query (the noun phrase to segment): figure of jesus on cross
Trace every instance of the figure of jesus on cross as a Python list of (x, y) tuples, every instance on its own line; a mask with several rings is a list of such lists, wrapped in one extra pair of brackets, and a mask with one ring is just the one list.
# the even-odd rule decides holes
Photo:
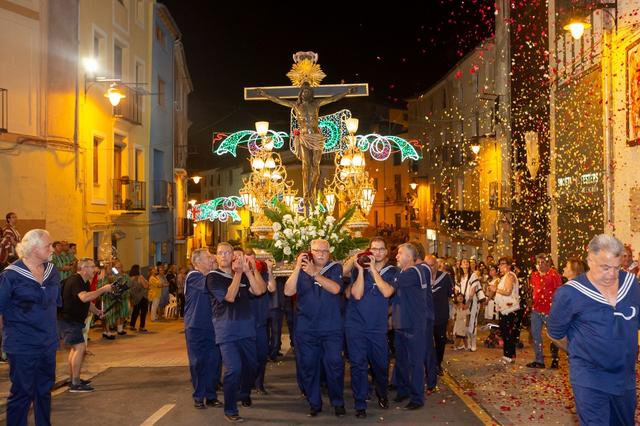
[[(369, 93), (367, 84), (320, 86), (323, 97), (316, 97), (313, 86), (317, 86), (324, 75), (316, 63), (317, 54), (310, 52), (298, 52), (294, 56), (295, 66), (288, 75), (296, 87), (276, 88), (263, 88), (245, 89), (245, 99), (266, 99), (278, 104), (291, 108), (298, 123), (299, 131), (292, 135), (295, 155), (302, 161), (302, 184), (305, 206), (313, 208), (317, 202), (318, 183), (320, 175), (320, 163), (324, 148), (325, 139), (319, 127), (319, 108), (348, 96), (365, 96)], [(294, 88), (297, 93), (297, 98), (293, 100), (284, 99), (290, 97)], [(283, 95), (278, 96), (270, 92), (275, 92)]]

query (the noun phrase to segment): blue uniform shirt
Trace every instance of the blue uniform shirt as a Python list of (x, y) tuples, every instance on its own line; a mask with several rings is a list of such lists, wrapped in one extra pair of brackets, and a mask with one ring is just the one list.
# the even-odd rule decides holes
[[(262, 327), (266, 326), (268, 318), (269, 304), (269, 298), (268, 291), (259, 296), (256, 296), (250, 293), (250, 303), (255, 322), (255, 327)], [(263, 273), (262, 276), (266, 284), (268, 281), (268, 273)]]
[[(343, 330), (343, 321), (341, 311), (341, 307), (342, 291), (335, 295), (330, 293), (315, 283), (311, 276), (301, 270), (298, 277), (297, 286), (297, 294), (298, 310), (296, 318), (296, 331), (306, 331), (327, 332)], [(320, 274), (342, 286), (342, 266), (336, 262), (330, 262), (321, 270)]]
[(184, 321), (185, 329), (192, 328), (214, 331), (210, 296), (206, 286), (206, 277), (200, 271), (194, 270), (188, 273), (185, 280), (184, 294), (185, 296)]
[(640, 286), (633, 274), (623, 271), (619, 271), (619, 286), (616, 307), (611, 306), (584, 274), (560, 287), (555, 293), (547, 325), (549, 336), (555, 339), (568, 338), (568, 348), (570, 364), (570, 380), (573, 385), (585, 387), (616, 395), (620, 395), (636, 387), (636, 363), (640, 309)]
[(269, 309), (283, 309), (285, 300), (284, 288), (286, 280), (286, 277), (275, 277), (276, 285), (276, 289), (272, 294), (270, 291), (268, 295), (269, 299)]
[(249, 288), (249, 282), (247, 276), (243, 274), (241, 280), (240, 286), (234, 302), (230, 303), (224, 300), (228, 289), (234, 277), (218, 269), (213, 271), (207, 275), (206, 282), (207, 289), (212, 296), (211, 301), (213, 316), (213, 321), (217, 344), (232, 342), (238, 340), (245, 338), (255, 338), (255, 324), (249, 300), (250, 295)]
[(426, 328), (427, 311), (426, 292), (429, 287), (429, 283), (424, 281), (424, 277), (418, 268), (414, 266), (406, 269), (398, 273), (394, 281), (395, 294), (392, 300), (392, 320), (394, 329), (409, 329), (417, 331), (424, 331)]
[(438, 324), (446, 323), (449, 319), (449, 299), (453, 296), (454, 288), (453, 283), (449, 274), (442, 271), (437, 271), (435, 280), (432, 286), (433, 303), (434, 307), (435, 323)]
[(4, 320), (3, 341), (4, 351), (11, 354), (35, 354), (57, 349), (58, 343), (58, 337), (56, 323), (57, 307), (62, 305), (59, 286), (60, 280), (59, 274), (54, 264), (49, 262), (44, 264), (45, 268), (43, 284), (38, 283), (22, 260), (18, 260), (6, 268), (0, 275), (0, 313)]
[(434, 307), (433, 296), (431, 284), (431, 270), (428, 265), (421, 263), (416, 265), (420, 270), (422, 274), (424, 282), (428, 283), (428, 290), (432, 291), (425, 291), (426, 303), (426, 319), (433, 321), (435, 320)]
[[(350, 297), (346, 306), (345, 328), (356, 329), (362, 331), (374, 333), (386, 333), (388, 328), (387, 323), (388, 316), (389, 298), (384, 297), (376, 285), (371, 272), (366, 268), (364, 274), (364, 293), (360, 300)], [(385, 265), (380, 272), (383, 280), (393, 286), (393, 281), (398, 271), (396, 267), (391, 265)], [(354, 268), (351, 275), (352, 283), (355, 282), (360, 270)]]

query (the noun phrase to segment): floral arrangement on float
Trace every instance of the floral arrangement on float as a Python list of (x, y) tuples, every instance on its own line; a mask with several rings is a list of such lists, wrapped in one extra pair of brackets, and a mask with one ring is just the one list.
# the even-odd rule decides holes
[(324, 239), (328, 241), (331, 247), (331, 252), (333, 260), (341, 260), (347, 257), (350, 251), (366, 247), (369, 241), (367, 238), (356, 238), (351, 236), (345, 225), (355, 212), (356, 206), (349, 207), (341, 217), (337, 218), (327, 213), (326, 209), (321, 204), (305, 215), (292, 212), (284, 203), (278, 203), (272, 208), (264, 209), (264, 214), (272, 223), (273, 235), (271, 239), (263, 239), (255, 240), (248, 242), (251, 247), (263, 249), (271, 254), (277, 262), (293, 262), (299, 253), (310, 250), (310, 242), (316, 239)]

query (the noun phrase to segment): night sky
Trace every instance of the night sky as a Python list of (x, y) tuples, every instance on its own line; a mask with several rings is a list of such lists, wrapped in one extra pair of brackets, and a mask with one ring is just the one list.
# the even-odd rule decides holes
[[(255, 121), (268, 120), (274, 130), (287, 131), (289, 115), (285, 108), (266, 102), (247, 102), (243, 100), (243, 86), (291, 85), (286, 75), (292, 64), (292, 55), (298, 51), (314, 51), (319, 54), (318, 62), (327, 76), (322, 84), (342, 83), (370, 83), (370, 102), (404, 108), (407, 99), (427, 89), (437, 81), (467, 52), (485, 38), (493, 34), (493, 2), (485, 0), (429, 0), (420, 2), (421, 6), (397, 2), (362, 9), (344, 10), (344, 3), (314, 3), (317, 13), (295, 13), (289, 8), (249, 5), (242, 7), (219, 6), (223, 2), (200, 0), (160, 0), (168, 7), (181, 31), (194, 91), (190, 97), (190, 118), (193, 122), (189, 135), (190, 150), (199, 154), (189, 156), (189, 170), (212, 168), (214, 157), (211, 151), (212, 135), (216, 132), (229, 132), (252, 128)], [(361, 98), (356, 98), (345, 102), (355, 102)]]

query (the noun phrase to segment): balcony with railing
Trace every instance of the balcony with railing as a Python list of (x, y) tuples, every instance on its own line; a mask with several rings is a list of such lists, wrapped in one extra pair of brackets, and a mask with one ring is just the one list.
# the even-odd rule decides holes
[(112, 190), (113, 194), (113, 210), (122, 211), (133, 213), (142, 213), (146, 208), (146, 182), (137, 181), (131, 180), (125, 176), (119, 179), (113, 179), (113, 186)]
[(452, 230), (460, 230), (472, 232), (478, 232), (480, 229), (480, 211), (456, 210), (449, 209), (446, 218), (446, 226)]
[(152, 183), (152, 208), (157, 209), (168, 209), (173, 207), (173, 182), (166, 181), (162, 180), (153, 180)]
[(126, 95), (117, 106), (113, 107), (113, 113), (114, 117), (128, 121), (133, 124), (140, 125), (142, 124), (142, 94), (134, 88), (127, 86), (119, 86), (119, 89)]
[(0, 87), (0, 133), (8, 133), (8, 90)]

